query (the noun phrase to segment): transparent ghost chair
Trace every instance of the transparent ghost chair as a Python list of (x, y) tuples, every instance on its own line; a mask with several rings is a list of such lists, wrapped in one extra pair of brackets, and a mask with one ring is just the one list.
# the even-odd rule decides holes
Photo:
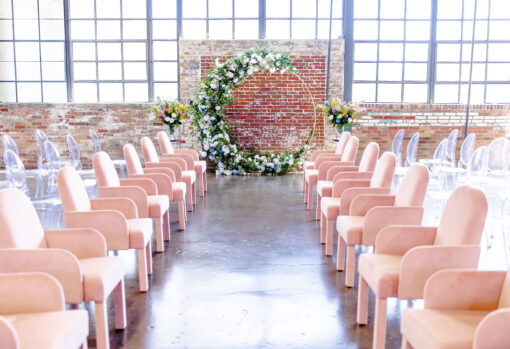
[(56, 228), (60, 227), (60, 223), (62, 211), (61, 203), (58, 197), (36, 197), (32, 196), (26, 178), (26, 170), (19, 156), (13, 151), (8, 149), (4, 151), (4, 159), (6, 170), (9, 175), (11, 187), (16, 188), (24, 192), (31, 200), (38, 214), (45, 229)]
[(464, 140), (461, 146), (460, 153), (460, 157), (459, 161), (458, 166), (459, 169), (463, 169), (467, 168), (467, 165), (472, 154), (473, 153), (476, 140), (476, 134), (472, 133), (471, 132)]
[(396, 189), (400, 183), (401, 179), (405, 174), (410, 166), (416, 162), (417, 147), (419, 142), (420, 136), (419, 132), (416, 132), (411, 138), (408, 143), (407, 147), (406, 154), (405, 166), (396, 168), (392, 184), (392, 193), (396, 192)]
[(449, 163), (451, 167), (455, 167), (456, 165), (456, 149), (458, 134), (458, 129), (453, 129), (450, 133), (448, 137), (448, 143), (446, 153), (446, 159)]
[[(126, 161), (123, 159), (118, 159), (116, 160), (112, 160), (113, 164), (114, 164), (115, 168), (118, 168), (120, 173), (119, 177), (123, 178), (127, 177), (127, 168)], [(101, 151), (101, 146), (99, 138), (95, 132), (91, 128), (89, 131), (89, 136), (91, 140), (93, 148), (93, 154), (94, 154)]]
[(81, 155), (80, 151), (79, 146), (76, 140), (72, 135), (68, 134), (66, 138), (67, 143), (71, 159), (71, 165), (75, 168), (82, 178), (95, 178), (95, 174), (93, 169), (84, 170), (81, 161)]
[(404, 129), (400, 129), (395, 135), (392, 142), (392, 151), (395, 155), (397, 158), (397, 168), (401, 167), (402, 165), (402, 157), (401, 152), (402, 144), (404, 136)]

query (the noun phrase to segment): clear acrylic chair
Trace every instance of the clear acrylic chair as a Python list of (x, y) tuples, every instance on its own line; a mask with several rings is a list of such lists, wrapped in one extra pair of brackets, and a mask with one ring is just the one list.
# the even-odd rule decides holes
[[(2, 135), (2, 143), (4, 151), (9, 150), (13, 151), (15, 154), (19, 156), (19, 153), (17, 145), (11, 137), (7, 135)], [(0, 181), (0, 188), (5, 188), (10, 186), (10, 182), (9, 173), (6, 172), (6, 174), (5, 181)]]
[(392, 184), (392, 193), (395, 193), (398, 186), (402, 178), (405, 174), (410, 166), (416, 162), (417, 149), (420, 137), (420, 133), (416, 132), (411, 138), (408, 143), (406, 153), (406, 158), (404, 167), (400, 167), (396, 168), (393, 179)]
[(420, 159), (420, 162), (430, 167), (430, 177), (425, 206), (425, 216), (424, 221), (428, 224), (436, 224), (440, 217), (444, 203), (449, 196), (451, 192), (455, 187), (455, 183), (448, 175), (445, 171), (446, 168), (451, 168), (446, 163), (446, 154), (448, 142), (447, 137), (440, 142), (436, 148), (432, 159)]
[(395, 155), (397, 158), (397, 168), (402, 166), (402, 159), (401, 152), (402, 144), (405, 132), (404, 129), (400, 129), (395, 135), (392, 142), (392, 151)]
[[(120, 175), (119, 173), (119, 177), (124, 178), (128, 177), (127, 176), (127, 168), (126, 161), (123, 159), (112, 160), (113, 163), (115, 167), (115, 168), (119, 169)], [(93, 149), (93, 154), (94, 154), (101, 151), (101, 146), (99, 138), (94, 130), (90, 129), (89, 132), (89, 136), (91, 140)]]
[(460, 157), (458, 165), (458, 168), (467, 168), (467, 165), (472, 154), (473, 153), (476, 140), (476, 134), (472, 133), (471, 132), (464, 140), (461, 146), (460, 153)]
[(19, 156), (13, 150), (5, 150), (4, 155), (4, 159), (6, 170), (9, 175), (10, 181), (10, 186), (18, 189), (25, 193), (31, 200), (38, 214), (45, 229), (60, 227), (60, 223), (62, 211), (60, 199), (57, 197), (37, 197), (31, 196), (30, 190), (27, 181), (26, 170)]
[(456, 165), (456, 147), (458, 135), (458, 129), (453, 129), (450, 133), (448, 137), (448, 143), (446, 153), (446, 158), (449, 162), (451, 167), (455, 167)]

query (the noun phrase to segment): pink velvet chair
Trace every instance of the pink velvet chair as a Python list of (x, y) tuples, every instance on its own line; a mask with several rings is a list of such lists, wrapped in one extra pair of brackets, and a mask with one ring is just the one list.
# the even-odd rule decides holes
[(190, 171), (186, 170), (187, 166), (185, 161), (181, 158), (159, 158), (153, 143), (148, 137), (142, 137), (141, 143), (144, 160), (145, 168), (158, 168), (165, 167), (171, 169), (174, 173), (177, 182), (182, 182), (186, 183), (187, 191), (187, 208), (189, 212), (193, 212), (193, 207), (196, 203), (195, 190), (195, 184), (196, 178), (195, 171)]
[[(322, 197), (331, 197), (334, 180), (337, 174), (343, 172), (354, 172), (358, 173), (350, 178), (365, 179), (371, 179), (374, 170), (378, 160), (380, 148), (378, 144), (374, 142), (370, 142), (365, 148), (359, 166), (334, 165), (337, 163), (332, 161), (330, 166), (325, 166), (326, 164), (319, 165), (319, 177), (317, 185), (316, 219), (319, 220), (321, 217), (321, 201)], [(325, 178), (324, 179), (324, 171), (325, 172)]]
[(426, 282), (424, 292), (425, 309), (404, 309), (401, 324), (401, 330), (403, 338), (402, 349), (433, 349), (462, 348), (485, 349), (506, 348), (510, 347), (510, 333), (507, 328), (510, 321), (510, 272), (506, 271), (441, 270), (435, 273)]
[(10, 274), (0, 274), (0, 349), (76, 349), (87, 349), (87, 338), (89, 331), (87, 310), (73, 310), (65, 311), (65, 302), (63, 288), (56, 279), (47, 273), (14, 273)]
[[(163, 157), (172, 156), (180, 156), (187, 159), (188, 169), (194, 168), (196, 176), (198, 179), (200, 191), (200, 196), (205, 196), (207, 189), (207, 161), (200, 161), (198, 152), (193, 149), (178, 150), (174, 150), (167, 133), (161, 130), (158, 134), (158, 141), (161, 152)], [(189, 162), (189, 157), (191, 157), (192, 163)]]
[[(325, 162), (333, 160), (328, 157), (319, 157), (314, 163), (313, 169), (306, 169), (304, 173), (305, 179), (305, 197), (304, 201), (307, 205), (307, 209), (310, 210), (312, 209), (313, 201), (313, 197), (314, 187), (317, 183), (319, 179), (319, 167)], [(339, 166), (353, 166), (355, 160), (358, 149), (359, 143), (359, 139), (355, 136), (351, 136), (349, 140), (340, 160), (336, 165)], [(325, 179), (327, 170), (326, 170), (321, 173)], [(328, 164), (330, 165), (326, 167), (331, 167), (332, 164)]]
[(170, 237), (169, 218), (169, 197), (166, 195), (158, 195), (157, 179), (170, 180), (169, 176), (162, 174), (147, 174), (145, 178), (126, 178), (120, 179), (112, 161), (107, 153), (102, 151), (94, 154), (93, 159), (93, 165), (97, 180), (99, 196), (104, 198), (115, 197), (126, 197), (132, 199), (136, 204), (139, 218), (151, 218), (155, 220), (156, 230), (156, 248), (157, 252), (164, 252), (164, 235)]
[(351, 203), (356, 196), (370, 194), (374, 195), (389, 194), (392, 180), (396, 165), (396, 156), (390, 152), (385, 152), (377, 164), (371, 179), (367, 179), (363, 178), (363, 174), (358, 172), (341, 172), (337, 174), (337, 179), (332, 188), (332, 193), (331, 197), (326, 197), (321, 200), (321, 243), (326, 243), (326, 255), (331, 257), (333, 248), (333, 242), (334, 224), (339, 216), (348, 216)]
[[(185, 200), (186, 194), (186, 184), (183, 182), (177, 182), (175, 178), (175, 174), (171, 169), (163, 167), (157, 168), (143, 168), (135, 149), (130, 143), (123, 146), (123, 152), (127, 167), (127, 171), (130, 178), (147, 178), (151, 179), (156, 183), (159, 193), (166, 195), (170, 198), (170, 201), (178, 202), (179, 227), (181, 230), (185, 230), (186, 212)], [(165, 241), (170, 241), (170, 235), (169, 230), (166, 230)]]
[(79, 304), (83, 302), (94, 302), (95, 306), (96, 340), (98, 348), (109, 348), (109, 338), (107, 308), (107, 297), (113, 293), (115, 298), (115, 328), (124, 330), (126, 323), (124, 285), (124, 273), (122, 261), (119, 257), (107, 257), (106, 243), (104, 237), (97, 231), (93, 229), (75, 229), (43, 230), (36, 212), (28, 197), (22, 192), (13, 188), (0, 190), (0, 273), (35, 272), (45, 272), (55, 277), (63, 287), (66, 303), (73, 304)]
[[(405, 224), (421, 225), (424, 211), (423, 204), (429, 181), (429, 172), (426, 166), (415, 164), (409, 168), (400, 185), (395, 196), (361, 191), (350, 193), (345, 203), (341, 203), (340, 211), (344, 205), (349, 208), (349, 215), (341, 215), (337, 218), (336, 227), (338, 232), (337, 255), (337, 270), (345, 270), (345, 285), (351, 288), (354, 284), (355, 268), (355, 245), (371, 246), (375, 245), (377, 235), (382, 228), (389, 225)], [(387, 186), (391, 186), (391, 177)], [(344, 255), (347, 250), (347, 256)]]
[(137, 206), (132, 199), (125, 197), (118, 197), (90, 199), (77, 172), (72, 167), (66, 167), (58, 171), (57, 181), (63, 209), (63, 216), (66, 227), (71, 228), (94, 228), (104, 236), (108, 250), (121, 250), (136, 249), (137, 253), (138, 266), (139, 288), (142, 293), (148, 291), (148, 275), (152, 274), (152, 262), (151, 239), (153, 229), (151, 218), (139, 218)]
[[(438, 227), (426, 227), (414, 225), (408, 225), (404, 222), (398, 222), (402, 225), (390, 225), (380, 230), (376, 237), (375, 254), (362, 254), (359, 259), (359, 278), (357, 323), (367, 324), (367, 312), (369, 287), (374, 291), (376, 300), (375, 307), (373, 348), (385, 348), (387, 297), (396, 297), (406, 300), (423, 298), (425, 283), (432, 274), (443, 269), (465, 268), (477, 269), (480, 253), (480, 242), (487, 214), (487, 199), (481, 190), (466, 186), (461, 186), (452, 193), (446, 202)], [(465, 291), (461, 287), (457, 292), (460, 300)]]

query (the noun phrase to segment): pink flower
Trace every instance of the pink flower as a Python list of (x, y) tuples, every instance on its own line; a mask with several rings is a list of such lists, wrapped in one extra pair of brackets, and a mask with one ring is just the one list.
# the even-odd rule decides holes
[(182, 111), (179, 111), (178, 114), (180, 117), (182, 115)]
[(165, 117), (163, 116), (165, 115), (163, 110), (161, 110), (160, 113), (161, 117)]

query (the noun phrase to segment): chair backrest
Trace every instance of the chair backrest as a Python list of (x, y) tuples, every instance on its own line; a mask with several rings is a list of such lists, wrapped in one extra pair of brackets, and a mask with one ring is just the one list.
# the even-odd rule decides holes
[(159, 131), (157, 137), (158, 135), (158, 141), (161, 153), (164, 154), (173, 154), (175, 153), (169, 137), (167, 133), (163, 131)]
[(101, 151), (101, 146), (100, 141), (96, 133), (91, 128), (89, 131), (89, 136), (92, 143), (93, 153), (94, 154)]
[(159, 162), (159, 157), (157, 153), (156, 149), (152, 141), (147, 137), (142, 137), (141, 141), (142, 151), (144, 159), (144, 162)]
[(102, 151), (97, 153), (93, 155), (93, 165), (98, 187), (116, 187), (120, 186), (120, 180), (114, 165), (109, 155), (106, 152)]
[(446, 153), (446, 158), (451, 162), (452, 166), (455, 166), (456, 162), (456, 147), (458, 135), (458, 129), (453, 129), (450, 133), (448, 137), (448, 141)]
[(474, 150), (475, 143), (476, 139), (476, 134), (474, 133), (470, 133), (464, 140), (461, 146), (460, 153), (460, 157), (458, 165), (459, 168), (466, 168), (470, 158)]
[(20, 158), (14, 151), (8, 149), (4, 151), (4, 162), (6, 167), (6, 171), (7, 177), (10, 182), (11, 187), (16, 188), (22, 191), (27, 195), (30, 196), (29, 189), (27, 185), (25, 168)]
[(10, 150), (14, 152), (19, 156), (19, 151), (17, 145), (13, 139), (8, 135), (4, 135), (6, 134), (2, 135), (2, 143), (4, 150)]
[(397, 190), (395, 198), (395, 206), (422, 206), (423, 204), (429, 181), (429, 171), (427, 167), (423, 165), (414, 163), (407, 171), (402, 180), (402, 181)]
[(392, 152), (396, 155), (397, 159), (397, 166), (400, 167), (401, 165), (401, 150), (405, 131), (403, 130), (405, 129), (402, 129), (398, 130), (393, 139), (392, 144)]
[(342, 155), (344, 151), (348, 141), (350, 139), (351, 135), (351, 133), (347, 131), (344, 131), (341, 136), (338, 142), (335, 150), (335, 154), (340, 155)]
[(501, 292), (498, 305), (498, 308), (510, 308), (510, 271), (508, 271), (505, 278)]
[(467, 173), (468, 177), (483, 177), (487, 172), (488, 163), (489, 157), (489, 150), (487, 146), (481, 146), (474, 151), (471, 156), (468, 162), (467, 167)]
[(433, 159), (441, 163), (441, 164), (445, 161), (446, 157), (447, 148), (448, 144), (448, 139), (446, 138), (439, 143), (435, 150), (433, 157)]
[(59, 153), (57, 149), (52, 142), (46, 140), (45, 144), (45, 148), (46, 160), (51, 168), (57, 168), (59, 167), (58, 163), (62, 161)]
[(46, 242), (43, 229), (39, 220), (37, 213), (30, 200), (23, 192), (15, 188), (0, 189), (0, 248), (17, 248), (28, 249), (46, 247)]
[(390, 187), (391, 185), (396, 166), (397, 160), (395, 155), (391, 152), (385, 152), (377, 163), (375, 167), (373, 175), (370, 183), (370, 187), (377, 188), (381, 188)]
[(358, 172), (373, 172), (377, 163), (377, 158), (378, 160), (380, 148), (378, 144), (374, 142), (370, 142), (365, 148), (361, 159), (359, 165)]
[(488, 158), (488, 171), (502, 171), (508, 169), (508, 160), (509, 144), (508, 140), (505, 137), (501, 137), (494, 140), (489, 144), (488, 149), (489, 153)]
[(139, 157), (133, 145), (129, 144), (127, 144), (123, 146), (123, 152), (127, 167), (128, 175), (140, 174), (144, 173), (142, 165)]
[(58, 171), (57, 180), (59, 193), (61, 198), (63, 211), (87, 211), (91, 210), (91, 204), (85, 187), (77, 171), (72, 166), (66, 166)]
[(38, 151), (38, 161), (37, 163), (40, 170), (43, 168), (43, 162), (47, 160), (46, 155), (46, 149), (45, 144), (48, 139), (47, 135), (42, 131), (40, 130), (36, 130), (35, 133), (36, 140)]
[(411, 138), (408, 143), (407, 148), (405, 166), (408, 167), (415, 163), (416, 161), (416, 157), (418, 145), (420, 137), (420, 133), (416, 132)]
[(464, 185), (454, 190), (446, 202), (441, 216), (435, 241), (436, 245), (444, 245), (479, 244), (484, 229), (488, 206), (486, 197), (482, 191), (467, 185)]
[(355, 161), (359, 145), (359, 141), (358, 137), (354, 136), (350, 136), (344, 151), (341, 158), (341, 161)]
[(67, 144), (71, 159), (71, 163), (74, 168), (78, 170), (78, 171), (82, 169), (82, 165), (81, 161), (80, 152), (78, 144), (73, 136), (67, 133), (66, 138)]

